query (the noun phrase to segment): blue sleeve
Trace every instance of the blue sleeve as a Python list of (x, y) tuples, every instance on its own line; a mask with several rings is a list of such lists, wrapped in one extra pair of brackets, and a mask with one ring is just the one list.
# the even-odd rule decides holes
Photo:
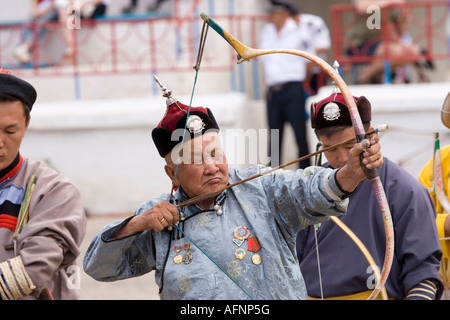
[(341, 191), (336, 181), (335, 177), (337, 170), (334, 170), (321, 167), (309, 167), (304, 170), (290, 171), (278, 170), (273, 175), (264, 176), (263, 184), (267, 194), (267, 198), (273, 200), (273, 209), (277, 214), (279, 223), (290, 227), (295, 234), (306, 226), (315, 223), (326, 221), (331, 215), (340, 216), (346, 212), (348, 204), (347, 194)]
[(155, 268), (154, 240), (152, 231), (146, 231), (122, 238), (112, 239), (113, 235), (128, 222), (131, 217), (124, 220), (115, 222), (103, 228), (95, 237), (88, 248), (83, 261), (83, 265), (85, 272), (93, 278), (99, 281), (114, 281), (134, 277), (145, 274), (151, 271)]

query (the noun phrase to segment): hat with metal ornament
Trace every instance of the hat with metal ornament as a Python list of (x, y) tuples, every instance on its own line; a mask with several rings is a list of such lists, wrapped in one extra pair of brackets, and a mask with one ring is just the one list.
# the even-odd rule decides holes
[(443, 106), (441, 110), (441, 119), (443, 123), (446, 127), (450, 128), (450, 91), (444, 101), (444, 102)]
[(37, 98), (37, 93), (34, 87), (26, 81), (19, 78), (11, 74), (11, 72), (0, 67), (0, 93), (6, 94), (14, 97), (18, 99), (28, 106), (31, 109)]
[[(344, 125), (352, 126), (352, 122), (347, 104), (343, 95), (339, 92), (335, 92), (326, 98), (317, 102), (311, 104), (311, 125), (313, 129), (318, 130), (326, 127), (330, 127)], [(359, 112), (362, 123), (369, 123), (371, 120), (371, 105), (367, 98), (363, 96), (359, 97), (353, 97)]]
[(152, 131), (152, 137), (156, 147), (161, 157), (165, 157), (176, 145), (184, 141), (203, 135), (205, 132), (210, 131), (219, 132), (219, 127), (210, 109), (203, 107), (190, 107), (180, 102), (171, 95), (171, 91), (161, 84), (158, 78), (153, 76), (163, 91), (163, 96), (166, 97), (166, 111), (162, 119), (157, 126)]

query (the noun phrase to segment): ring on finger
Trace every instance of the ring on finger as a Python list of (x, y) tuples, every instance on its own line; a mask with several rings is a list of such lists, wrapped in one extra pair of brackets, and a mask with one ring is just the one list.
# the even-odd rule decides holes
[(163, 218), (159, 220), (159, 221), (162, 225), (165, 220), (165, 218)]

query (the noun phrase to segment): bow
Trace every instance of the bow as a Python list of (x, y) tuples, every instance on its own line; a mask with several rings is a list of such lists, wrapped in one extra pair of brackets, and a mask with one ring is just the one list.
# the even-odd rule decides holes
[[(280, 53), (296, 55), (307, 59), (313, 62), (323, 69), (333, 80), (335, 84), (340, 90), (347, 104), (355, 133), (357, 143), (366, 139), (366, 135), (362, 123), (357, 107), (348, 87), (335, 69), (322, 59), (310, 53), (299, 50), (291, 49), (257, 49), (246, 46), (222, 28), (213, 20), (202, 12), (201, 18), (229, 43), (238, 54), (238, 64), (244, 61), (248, 61), (252, 58), (267, 54)], [(380, 208), (384, 224), (386, 236), (386, 248), (383, 266), (380, 279), (368, 299), (372, 300), (376, 298), (384, 286), (389, 275), (393, 260), (394, 254), (394, 232), (391, 214), (380, 178), (376, 169), (365, 169), (365, 173), (375, 194), (378, 204)]]

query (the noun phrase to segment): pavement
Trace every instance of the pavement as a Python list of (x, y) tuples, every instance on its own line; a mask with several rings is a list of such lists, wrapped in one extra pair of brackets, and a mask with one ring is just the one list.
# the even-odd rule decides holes
[(125, 216), (100, 217), (94, 216), (90, 216), (87, 222), (87, 230), (85, 238), (81, 246), (81, 253), (78, 259), (78, 263), (81, 273), (79, 296), (81, 300), (159, 300), (158, 289), (154, 279), (154, 271), (140, 277), (112, 282), (100, 282), (93, 279), (82, 270), (82, 262), (87, 249), (90, 243), (94, 237), (102, 227), (114, 221), (123, 219)]

